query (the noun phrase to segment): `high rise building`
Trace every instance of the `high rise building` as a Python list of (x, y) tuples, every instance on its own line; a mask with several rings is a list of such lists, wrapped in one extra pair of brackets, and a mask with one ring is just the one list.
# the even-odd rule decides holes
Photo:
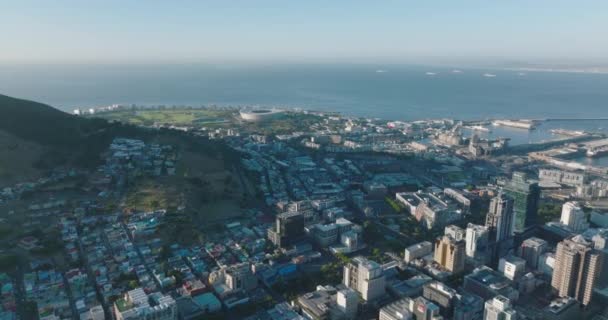
[(459, 273), (464, 271), (465, 257), (465, 242), (461, 240), (459, 241), (449, 236), (445, 235), (435, 240), (435, 244), (434, 261), (435, 261), (449, 271), (453, 273)]
[(484, 311), (484, 320), (516, 320), (516, 311), (512, 307), (509, 299), (503, 296), (499, 295), (490, 300), (486, 301)]
[(551, 284), (560, 297), (571, 297), (577, 300), (583, 305), (587, 305), (591, 299), (594, 287), (598, 280), (602, 263), (602, 255), (597, 250), (593, 249), (592, 244), (588, 242), (581, 235), (577, 235), (566, 239), (557, 245), (557, 249), (553, 274)]
[(532, 237), (524, 240), (518, 249), (518, 255), (526, 261), (527, 266), (533, 269), (537, 269), (539, 266), (539, 260), (541, 256), (547, 249), (548, 245), (546, 241), (540, 238)]
[(587, 220), (586, 215), (579, 203), (574, 201), (566, 202), (562, 207), (560, 222), (562, 224), (569, 227), (570, 229), (576, 233), (582, 232), (589, 227)]
[(466, 248), (465, 253), (468, 258), (476, 262), (475, 265), (484, 264), (488, 261), (488, 251), (489, 231), (487, 227), (470, 223), (467, 225), (465, 238)]
[(358, 292), (365, 301), (373, 300), (380, 297), (385, 294), (385, 281), (384, 272), (381, 266), (377, 262), (361, 257), (354, 257), (351, 262), (344, 266), (343, 273), (343, 284), (348, 287)]
[(514, 213), (513, 228), (513, 232), (522, 232), (527, 227), (536, 223), (538, 204), (540, 194), (540, 190), (538, 183), (528, 180), (527, 175), (522, 172), (514, 172), (511, 180), (506, 183), (504, 187), (504, 192), (513, 199), (513, 209)]
[(305, 234), (304, 226), (305, 222), (304, 215), (300, 212), (295, 211), (291, 212), (285, 212), (277, 215), (276, 218), (275, 226), (268, 229), (268, 236), (269, 240), (279, 247), (283, 247), (295, 244), (295, 243), (303, 238)]
[(513, 219), (514, 215), (513, 206), (514, 200), (505, 195), (500, 193), (491, 200), (489, 211), (486, 217), (486, 227), (488, 227), (490, 231), (490, 241), (499, 242), (512, 236)]

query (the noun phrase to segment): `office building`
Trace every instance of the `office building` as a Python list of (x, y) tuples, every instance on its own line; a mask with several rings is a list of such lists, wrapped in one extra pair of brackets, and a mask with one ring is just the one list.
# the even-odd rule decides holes
[(296, 301), (306, 319), (318, 319), (323, 320), (328, 319), (355, 319), (358, 308), (358, 295), (352, 290), (347, 288), (342, 290), (338, 290), (331, 286), (318, 286), (316, 290), (305, 294), (298, 297)]
[(410, 305), (413, 301), (409, 298), (405, 298), (392, 303), (387, 305), (381, 308), (379, 312), (379, 320), (414, 320), (413, 315), (410, 309)]
[(562, 184), (577, 187), (581, 187), (585, 185), (587, 181), (587, 177), (585, 173), (578, 173), (555, 169), (539, 169), (539, 179), (543, 182), (550, 182)]
[(580, 307), (577, 301), (572, 298), (568, 297), (560, 297), (550, 302), (549, 306), (543, 309), (544, 319), (559, 320), (567, 320), (580, 318)]
[(257, 288), (257, 277), (252, 273), (251, 266), (246, 262), (243, 263), (231, 265), (225, 269), (224, 273), (225, 275), (225, 284), (229, 289), (234, 291), (239, 290), (248, 291)]
[(268, 237), (271, 242), (280, 247), (284, 247), (292, 245), (301, 240), (305, 235), (304, 226), (305, 220), (304, 215), (300, 212), (295, 211), (293, 212), (287, 212), (276, 215), (275, 227), (268, 229)]
[(465, 253), (467, 258), (474, 262), (474, 265), (480, 265), (484, 264), (488, 262), (488, 251), (489, 231), (487, 227), (470, 223), (467, 226), (465, 234)]
[(456, 302), (454, 309), (453, 320), (480, 320), (483, 318), (484, 306), (485, 301), (480, 297), (476, 295), (465, 292), (460, 295)]
[(336, 302), (337, 308), (341, 313), (345, 319), (353, 319), (357, 316), (358, 308), (359, 299), (358, 295), (354, 290), (350, 288), (346, 288), (338, 291), (336, 297)]
[(541, 256), (547, 249), (548, 245), (546, 241), (542, 239), (534, 237), (532, 237), (523, 241), (518, 250), (518, 256), (525, 260), (528, 267), (536, 270), (539, 266), (539, 260)]
[(385, 281), (384, 272), (381, 266), (376, 262), (367, 259), (363, 257), (354, 257), (351, 262), (344, 266), (343, 273), (343, 284), (347, 287), (357, 291), (365, 301), (377, 299), (385, 294)]
[(577, 235), (560, 242), (557, 246), (554, 269), (551, 284), (553, 288), (560, 297), (571, 297), (575, 299), (583, 305), (587, 305), (591, 300), (593, 290), (598, 280), (602, 263), (602, 257), (601, 253), (594, 249), (591, 243), (586, 241), (581, 235)]
[(464, 271), (465, 259), (465, 242), (461, 240), (458, 241), (451, 237), (443, 235), (445, 236), (436, 239), (434, 249), (434, 261), (439, 264), (447, 270), (455, 274)]
[(423, 297), (418, 297), (413, 300), (413, 309), (412, 311), (414, 315), (416, 320), (434, 320), (443, 319), (440, 314), (440, 308), (436, 305)]
[(507, 278), (502, 274), (486, 266), (482, 266), (475, 269), (464, 277), (464, 281), (463, 288), (468, 292), (478, 296), (485, 300), (491, 299), (499, 294), (508, 298), (512, 301), (516, 301), (519, 297), (519, 294), (517, 290), (513, 288), (512, 281)]
[(490, 201), (489, 211), (486, 217), (486, 226), (490, 231), (490, 241), (499, 242), (511, 237), (512, 233), (513, 220), (514, 216), (513, 206), (514, 200), (502, 193), (500, 193)]
[(526, 262), (524, 259), (511, 255), (506, 256), (500, 259), (498, 268), (501, 273), (507, 278), (511, 280), (516, 280), (525, 273)]
[(492, 299), (487, 301), (486, 300), (484, 311), (484, 320), (516, 320), (516, 311), (512, 308), (511, 303), (509, 299), (503, 296), (497, 296)]
[(571, 230), (576, 233), (580, 233), (590, 227), (587, 221), (586, 215), (582, 208), (578, 202), (570, 201), (572, 202), (567, 202), (562, 206), (562, 210), (561, 214), (560, 223), (566, 226)]
[(416, 259), (423, 257), (432, 253), (433, 247), (433, 243), (425, 241), (407, 247), (404, 251), (404, 262), (408, 263)]
[(513, 199), (513, 209), (514, 213), (513, 226), (513, 232), (522, 232), (527, 227), (536, 223), (537, 215), (538, 203), (540, 195), (540, 190), (538, 183), (528, 180), (527, 175), (522, 172), (514, 172), (511, 180), (506, 183), (504, 187), (504, 192)]
[(448, 317), (452, 317), (454, 309), (455, 304), (457, 301), (459, 296), (455, 290), (440, 282), (436, 281), (432, 281), (432, 282), (425, 284), (423, 288), (423, 297), (428, 300), (439, 306), (442, 315)]

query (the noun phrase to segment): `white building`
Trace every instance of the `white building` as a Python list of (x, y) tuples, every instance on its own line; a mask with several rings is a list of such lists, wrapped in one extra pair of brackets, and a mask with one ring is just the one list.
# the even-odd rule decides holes
[(484, 320), (512, 320), (516, 319), (516, 311), (512, 307), (509, 299), (501, 295), (495, 297), (491, 300), (486, 301), (484, 311)]
[(142, 288), (137, 288), (126, 293), (122, 298), (117, 300), (113, 306), (114, 316), (116, 320), (146, 320), (150, 319), (159, 320), (176, 320), (178, 316), (177, 308), (175, 300), (170, 296), (165, 296), (161, 295), (154, 301), (147, 295)]
[(405, 249), (404, 254), (404, 261), (407, 263), (430, 254), (433, 249), (433, 245), (430, 241), (425, 241), (410, 246)]
[(377, 299), (385, 294), (385, 279), (383, 269), (377, 262), (361, 257), (354, 257), (350, 263), (344, 266), (343, 279), (344, 285), (358, 292), (365, 301)]
[(379, 320), (409, 320), (413, 319), (413, 315), (410, 311), (410, 307), (411, 299), (407, 298), (406, 299), (402, 299), (395, 302), (387, 305), (381, 308), (379, 312)]
[(569, 227), (573, 232), (579, 233), (583, 231), (589, 227), (585, 214), (578, 202), (566, 202), (563, 206), (560, 221), (560, 223), (564, 225)]
[(489, 230), (487, 227), (470, 223), (467, 226), (465, 237), (466, 246), (465, 249), (465, 253), (468, 259), (478, 262), (480, 264), (486, 264), (489, 251), (488, 253)]
[(358, 295), (354, 290), (350, 288), (345, 288), (347, 289), (339, 290), (337, 294), (336, 300), (338, 311), (339, 309), (346, 319), (353, 319), (356, 317), (358, 310), (358, 305), (359, 299)]

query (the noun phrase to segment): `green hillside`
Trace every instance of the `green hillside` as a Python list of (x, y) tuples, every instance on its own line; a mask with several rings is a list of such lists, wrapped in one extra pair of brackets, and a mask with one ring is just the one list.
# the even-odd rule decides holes
[(40, 143), (45, 145), (64, 146), (80, 142), (84, 138), (108, 126), (107, 122), (99, 119), (90, 119), (80, 118), (63, 112), (44, 104), (36, 102), (0, 95), (0, 130), (26, 140)]

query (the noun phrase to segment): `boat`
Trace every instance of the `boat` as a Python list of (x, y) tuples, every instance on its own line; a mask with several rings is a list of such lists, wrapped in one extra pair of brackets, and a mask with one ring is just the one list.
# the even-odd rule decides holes
[(426, 72), (426, 75), (431, 76), (433, 76), (437, 74), (433, 72), (432, 72)]
[(572, 130), (562, 129), (551, 129), (550, 131), (552, 134), (568, 136), (581, 136), (587, 134), (583, 131)]
[(591, 150), (587, 150), (586, 152), (586, 156), (591, 158), (595, 157), (599, 157), (608, 154), (608, 147), (604, 147), (606, 148), (602, 148)]
[(462, 73), (462, 71), (460, 70), (454, 69), (456, 70), (452, 70), (452, 73)]
[(467, 126), (466, 128), (476, 131), (486, 132), (490, 132), (492, 131), (488, 128), (483, 126), (478, 125), (475, 125), (471, 126)]
[(496, 120), (491, 123), (495, 126), (504, 126), (523, 129), (531, 130), (535, 128), (535, 122), (530, 120)]
[(485, 77), (492, 77), (492, 78), (497, 76), (494, 74), (486, 73), (482, 75)]
[(378, 69), (377, 71), (376, 69), (376, 73), (386, 73), (387, 71), (382, 69)]

